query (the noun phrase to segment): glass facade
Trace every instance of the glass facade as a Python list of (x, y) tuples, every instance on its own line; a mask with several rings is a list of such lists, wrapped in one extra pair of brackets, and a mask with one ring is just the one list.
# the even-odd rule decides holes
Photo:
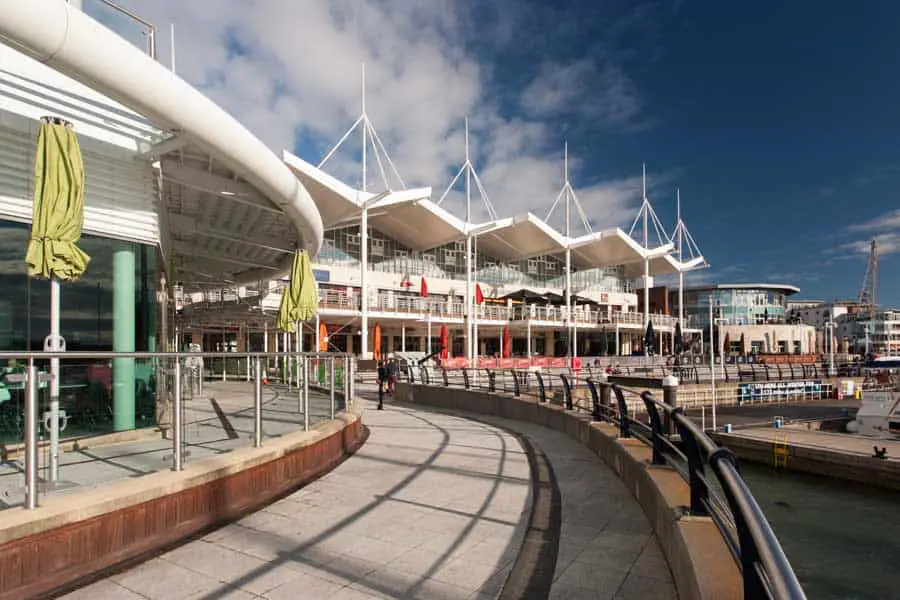
[[(414, 251), (391, 239), (374, 229), (370, 229), (368, 254), (370, 271), (460, 280), (465, 280), (465, 241), (458, 241), (421, 252)], [(565, 286), (565, 261), (554, 256), (539, 256), (512, 263), (504, 263), (478, 251), (476, 262), (476, 279), (482, 283), (561, 288)], [(326, 232), (323, 247), (316, 260), (316, 264), (358, 268), (361, 257), (361, 239), (359, 226), (351, 226)], [(624, 280), (621, 266), (573, 272), (572, 277), (573, 288), (615, 292), (631, 291), (629, 284)]]
[[(724, 324), (737, 325), (749, 325), (769, 323), (780, 324), (785, 323), (786, 303), (787, 294), (782, 290), (767, 288), (727, 288), (688, 289), (684, 293), (684, 314), (691, 317), (693, 326), (704, 328), (709, 326), (709, 308), (712, 301), (715, 317), (723, 320)], [(670, 293), (670, 304), (677, 311), (677, 290)]]
[[(86, 272), (78, 281), (61, 284), (61, 308), (60, 331), (66, 342), (66, 351), (101, 351), (122, 350), (122, 341), (134, 351), (156, 351), (158, 338), (156, 289), (159, 278), (158, 254), (156, 247), (85, 235), (79, 245), (91, 258)], [(70, 417), (65, 436), (112, 429), (116, 419), (116, 430), (152, 424), (155, 417), (155, 371), (147, 361), (116, 359), (130, 361), (127, 365), (113, 365), (106, 361), (64, 358), (61, 362), (61, 406)], [(0, 351), (41, 351), (50, 328), (50, 285), (48, 280), (28, 277), (24, 257), (31, 226), (0, 219)], [(7, 441), (21, 436), (22, 390), (16, 384), (0, 379), (0, 439)], [(5, 376), (22, 371), (24, 361), (7, 361), (0, 369)], [(124, 389), (112, 373), (117, 367), (121, 373), (133, 373)], [(41, 384), (41, 403), (47, 402), (46, 384)], [(47, 360), (37, 364), (40, 371), (48, 371)], [(133, 308), (133, 320), (130, 308), (122, 315), (126, 300)], [(119, 417), (128, 416), (125, 423)]]

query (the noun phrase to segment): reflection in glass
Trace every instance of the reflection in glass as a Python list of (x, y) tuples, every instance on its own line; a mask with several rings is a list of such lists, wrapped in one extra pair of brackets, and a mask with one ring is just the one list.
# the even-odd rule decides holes
[[(79, 281), (63, 283), (61, 294), (61, 330), (68, 351), (111, 351), (113, 338), (113, 253), (118, 248), (131, 245), (135, 254), (135, 351), (156, 351), (156, 283), (158, 279), (157, 251), (154, 247), (84, 234), (80, 246), (92, 257), (86, 272)], [(49, 328), (49, 281), (28, 277), (24, 256), (30, 229), (29, 225), (0, 220), (0, 351), (42, 351)], [(108, 361), (65, 359), (61, 361), (61, 406), (71, 418), (64, 434), (69, 437), (106, 431), (112, 427), (112, 367)], [(23, 385), (0, 378), (0, 441), (21, 440)], [(135, 368), (135, 427), (151, 426), (155, 417), (155, 370), (150, 361), (137, 361)], [(10, 361), (0, 367), (3, 376), (23, 371), (24, 362)], [(47, 402), (46, 389), (42, 383), (40, 402)], [(39, 361), (39, 370), (47, 370), (47, 361)]]

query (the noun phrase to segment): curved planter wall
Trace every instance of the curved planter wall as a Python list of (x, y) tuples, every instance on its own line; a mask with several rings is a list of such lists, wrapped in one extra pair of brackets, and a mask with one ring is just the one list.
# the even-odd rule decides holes
[(396, 398), (438, 408), (484, 414), (533, 423), (563, 432), (587, 446), (610, 466), (633, 494), (647, 516), (658, 538), (671, 570), (680, 599), (738, 600), (743, 597), (741, 575), (717, 527), (710, 518), (689, 516), (690, 488), (673, 468), (650, 465), (651, 449), (638, 440), (618, 438), (618, 429), (611, 424), (592, 421), (588, 415), (565, 411), (559, 406), (480, 391), (435, 387), (397, 382)]
[(260, 448), (246, 448), (189, 463), (181, 473), (162, 471), (138, 478), (120, 481), (82, 492), (48, 497), (37, 510), (10, 509), (0, 513), (0, 599), (35, 598), (60, 592), (104, 570), (137, 558), (198, 533), (214, 525), (237, 518), (296, 488), (333, 468), (346, 456), (356, 451), (364, 441), (366, 433), (359, 414), (344, 413), (308, 432), (298, 432), (269, 440)]

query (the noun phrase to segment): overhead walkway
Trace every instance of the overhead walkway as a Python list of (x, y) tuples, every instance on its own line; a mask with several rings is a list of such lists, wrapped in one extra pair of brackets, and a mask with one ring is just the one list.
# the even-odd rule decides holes
[[(648, 599), (676, 597), (668, 566), (642, 512), (620, 480), (587, 450), (558, 432), (501, 420), (486, 421), (390, 404), (380, 412), (368, 400), (364, 420), (371, 433), (366, 445), (330, 474), (258, 512), (135, 567), (70, 594), (68, 598), (114, 599), (315, 598), (379, 598), (482, 599), (514, 596), (523, 590), (544, 593), (532, 597)], [(549, 486), (534, 486), (547, 479)]]

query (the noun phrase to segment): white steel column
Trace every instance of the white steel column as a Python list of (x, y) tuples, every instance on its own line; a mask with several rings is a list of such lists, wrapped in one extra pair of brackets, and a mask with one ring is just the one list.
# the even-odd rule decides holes
[(530, 318), (526, 321), (527, 335), (527, 342), (526, 355), (529, 360), (532, 356), (532, 333), (531, 322)]
[[(465, 358), (470, 361), (478, 354), (473, 354), (473, 315), (475, 311), (473, 289), (473, 269), (476, 264), (472, 259), (472, 234), (467, 231), (466, 244), (466, 324), (465, 337), (466, 343)], [(471, 227), (472, 220), (471, 207), (471, 170), (466, 167), (465, 180), (466, 206), (466, 227)], [(468, 124), (468, 120), (466, 116), (465, 125), (465, 167), (470, 165)]]
[(368, 314), (369, 310), (368, 303), (367, 267), (368, 261), (368, 207), (364, 206), (362, 210), (360, 231), (361, 243), (360, 279), (361, 309), (361, 345), (360, 354), (361, 358), (366, 359), (372, 357), (369, 351), (368, 336)]
[[(472, 361), (473, 355), (473, 324), (474, 302), (473, 286), (472, 235), (467, 233), (466, 242), (466, 275), (465, 294), (466, 298), (465, 307), (465, 358)], [(466, 221), (468, 227), (470, 220), (468, 202), (467, 197), (467, 216)], [(467, 193), (468, 191), (468, 173), (467, 175)]]
[[(474, 343), (473, 354), (473, 359), (477, 359), (480, 354), (480, 347), (478, 329), (477, 309), (473, 310), (474, 315), (473, 322), (473, 339)], [(473, 240), (473, 262), (477, 262), (477, 238)], [(471, 301), (474, 303), (474, 296)]]
[(406, 350), (406, 328), (405, 323), (401, 323), (401, 353), (405, 354)]
[[(571, 219), (571, 195), (566, 189), (565, 208), (565, 222), (566, 250), (565, 254), (566, 266), (566, 287), (565, 292), (566, 314), (567, 342), (567, 356), (571, 358), (573, 355), (574, 339), (574, 330), (572, 317), (571, 288)], [(567, 141), (564, 147), (564, 163), (565, 185), (567, 189), (569, 184), (568, 175), (568, 158)]]
[(320, 352), (321, 346), (320, 323), (320, 317), (317, 312), (315, 322), (315, 334), (314, 332), (315, 347), (313, 351), (316, 353)]

